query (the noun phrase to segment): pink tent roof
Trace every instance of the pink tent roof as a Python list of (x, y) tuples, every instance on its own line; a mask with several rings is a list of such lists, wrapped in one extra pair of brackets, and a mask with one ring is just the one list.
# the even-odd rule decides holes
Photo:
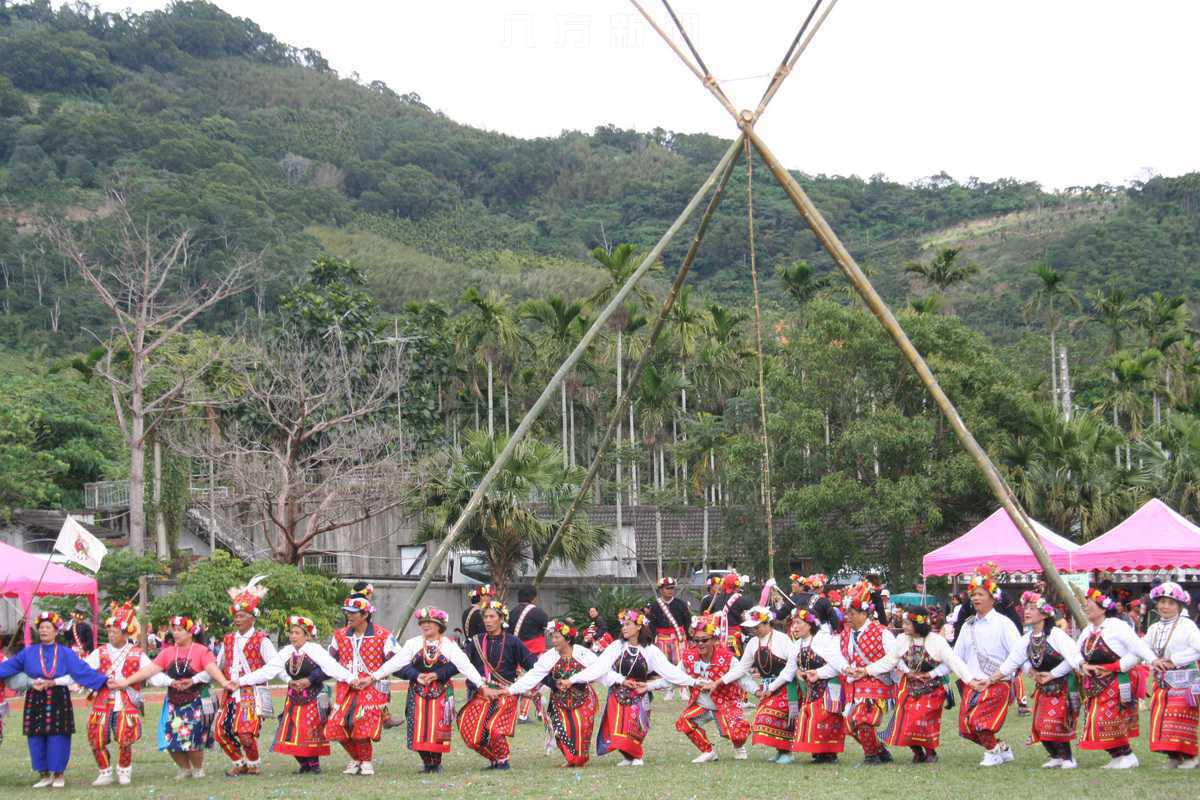
[[(954, 575), (973, 572), (975, 568), (989, 562), (995, 562), (999, 570), (1005, 572), (1021, 572), (1040, 571), (1040, 566), (1018, 529), (1004, 509), (1000, 508), (965, 534), (926, 555), (923, 560), (923, 574), (928, 575)], [(1069, 570), (1073, 559), (1072, 551), (1077, 551), (1078, 545), (1051, 531), (1039, 522), (1030, 520), (1039, 538), (1057, 569)]]
[(1200, 566), (1200, 528), (1159, 500), (1152, 499), (1114, 528), (1084, 545), (1072, 555), (1072, 565), (1079, 570), (1168, 569)]
[[(95, 579), (54, 563), (47, 564), (48, 555), (32, 554), (0, 542), (0, 589), (5, 597), (16, 597), (23, 610), (30, 606), (36, 589), (36, 595), (86, 595), (95, 617), (98, 613), (98, 587)], [(28, 625), (26, 631), (26, 643), (30, 641)]]

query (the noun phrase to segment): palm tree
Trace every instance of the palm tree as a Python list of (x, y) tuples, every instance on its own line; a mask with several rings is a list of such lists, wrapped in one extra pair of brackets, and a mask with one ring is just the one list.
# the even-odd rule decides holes
[[(831, 277), (828, 273), (818, 275), (806, 261), (800, 260), (790, 265), (784, 265), (777, 272), (777, 276), (788, 295), (802, 308), (820, 292), (831, 284)], [(802, 317), (800, 327), (804, 327), (804, 321)]]
[(1055, 407), (1064, 409), (1064, 416), (1070, 416), (1069, 391), (1060, 394), (1059, 373), (1057, 363), (1057, 335), (1064, 321), (1062, 306), (1079, 308), (1080, 304), (1075, 294), (1066, 284), (1063, 275), (1043, 264), (1038, 264), (1031, 269), (1039, 281), (1033, 293), (1024, 306), (1024, 311), (1027, 320), (1036, 317), (1041, 317), (1049, 333), (1050, 339), (1050, 356), (1052, 400)]
[(919, 315), (924, 314), (936, 315), (942, 313), (946, 305), (945, 300), (943, 295), (937, 292), (933, 292), (923, 298), (914, 298), (909, 301), (910, 307), (913, 312)]
[(1090, 292), (1087, 296), (1091, 310), (1088, 319), (1102, 325), (1108, 333), (1107, 353), (1110, 355), (1122, 349), (1122, 337), (1124, 332), (1132, 327), (1131, 313), (1133, 309), (1133, 300), (1126, 290), (1113, 286), (1103, 290)]
[[(583, 470), (562, 466), (558, 448), (528, 437), (518, 445), (511, 459), (500, 472), (460, 541), (460, 548), (484, 552), (498, 597), (503, 597), (523, 561), (531, 557), (536, 561), (556, 531), (563, 511), (582, 481)], [(507, 436), (491, 437), (478, 430), (467, 434), (465, 446), (435, 455), (423, 466), (422, 497), (423, 509), (419, 541), (441, 541), (467, 504), (470, 497), (509, 440)], [(610, 533), (587, 522), (585, 515), (579, 515), (563, 534), (558, 551), (564, 559), (582, 568), (607, 545)]]
[[(687, 370), (689, 361), (694, 355), (701, 336), (706, 332), (708, 320), (703, 310), (693, 308), (690, 304), (691, 288), (684, 286), (678, 294), (667, 317), (678, 351), (682, 382), (680, 393), (680, 418), (686, 418), (688, 414), (688, 374)], [(673, 443), (678, 443), (678, 424), (676, 420), (672, 425)], [(685, 485), (688, 480), (687, 462), (683, 462), (683, 478)], [(678, 474), (679, 465), (676, 460), (675, 469)]]
[[(1128, 435), (1125, 445), (1125, 469), (1131, 469), (1131, 441), (1140, 439), (1143, 429), (1145, 394), (1151, 382), (1152, 366), (1161, 359), (1161, 354), (1153, 350), (1147, 350), (1136, 357), (1123, 351), (1112, 355), (1106, 363), (1110, 378), (1100, 410), (1112, 412), (1112, 425), (1119, 430), (1122, 417), (1127, 421)], [(1120, 467), (1120, 446), (1116, 450), (1116, 463)]]
[[(469, 287), (460, 300), (476, 313), (464, 318), (459, 330), (459, 346), (460, 352), (483, 360), (486, 367), (487, 393), (487, 429), (490, 436), (495, 436), (493, 383), (495, 363), (500, 360), (508, 360), (519, 350), (521, 343), (521, 332), (509, 308), (507, 295), (500, 295), (494, 290), (489, 290), (485, 296), (476, 287)], [(507, 408), (508, 384), (505, 384), (505, 403)], [(475, 395), (480, 393), (476, 384)]]
[[(551, 296), (546, 298), (530, 300), (522, 304), (519, 312), (521, 317), (539, 323), (541, 327), (536, 336), (536, 349), (544, 362), (553, 370), (554, 366), (562, 362), (582, 335), (577, 326), (583, 315), (583, 303), (569, 302), (558, 296)], [(560, 383), (562, 427), (562, 451), (565, 467), (570, 464), (570, 454), (574, 448), (569, 436), (568, 387), (569, 379)]]
[(1181, 513), (1195, 518), (1200, 516), (1200, 417), (1181, 414), (1171, 417), (1162, 434), (1163, 442), (1142, 441), (1136, 448), (1140, 461), (1146, 465), (1133, 475), (1134, 485), (1146, 487)]
[(934, 287), (937, 293), (944, 296), (946, 289), (955, 284), (968, 280), (979, 272), (978, 266), (970, 262), (959, 262), (958, 257), (962, 251), (961, 247), (947, 247), (938, 251), (928, 263), (912, 262), (905, 266), (905, 272), (917, 275), (928, 285)]
[[(1143, 298), (1138, 305), (1138, 323), (1147, 336), (1148, 347), (1168, 356), (1175, 345), (1184, 341), (1188, 313), (1184, 296), (1166, 297), (1158, 290)], [(1152, 393), (1153, 425), (1161, 425), (1162, 413), (1160, 390), (1170, 395), (1171, 389), (1172, 363), (1168, 358), (1164, 358), (1159, 369), (1155, 371)]]
[(667, 420), (673, 416), (675, 406), (674, 399), (686, 385), (681, 376), (670, 370), (651, 364), (644, 370), (638, 392), (638, 405), (643, 442), (650, 450), (653, 469), (654, 487), (661, 492), (665, 487), (665, 436)]

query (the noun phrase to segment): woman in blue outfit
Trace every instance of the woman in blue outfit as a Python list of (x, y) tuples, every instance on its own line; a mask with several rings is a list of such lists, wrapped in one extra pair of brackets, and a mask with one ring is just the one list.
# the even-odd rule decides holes
[(41, 775), (34, 788), (65, 787), (64, 774), (70, 757), (71, 741), (75, 722), (69, 687), (55, 684), (54, 678), (68, 676), (79, 685), (96, 692), (107, 683), (106, 676), (90, 667), (68, 647), (55, 641), (63, 622), (55, 612), (41, 612), (35, 622), (39, 642), (26, 647), (14, 656), (0, 664), (0, 679), (6, 679), (19, 673), (26, 675), (32, 683), (26, 694), (24, 706), (23, 727), (28, 743), (33, 769)]

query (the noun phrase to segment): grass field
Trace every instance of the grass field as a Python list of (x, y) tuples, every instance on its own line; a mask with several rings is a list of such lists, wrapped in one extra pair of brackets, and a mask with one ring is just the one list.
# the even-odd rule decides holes
[[(215, 800), (226, 798), (354, 798), (360, 800), (428, 795), (443, 798), (618, 798), (625, 800), (716, 798), (800, 798), (804, 800), (878, 798), (968, 798), (1027, 800), (1080, 798), (1190, 800), (1200, 797), (1200, 770), (1185, 772), (1163, 770), (1163, 757), (1149, 755), (1144, 734), (1135, 747), (1143, 766), (1129, 771), (1100, 770), (1107, 757), (1104, 753), (1079, 753), (1080, 768), (1070, 772), (1039, 769), (1046, 756), (1040, 746), (1025, 748), (1029, 719), (1010, 712), (1004, 734), (1016, 752), (1016, 763), (985, 770), (977, 766), (982, 751), (957, 737), (953, 712), (945, 712), (940, 763), (929, 766), (908, 764), (909, 751), (896, 752), (896, 765), (861, 768), (861, 753), (851, 739), (839, 765), (819, 767), (801, 758), (788, 767), (766, 763), (767, 750), (752, 747), (750, 761), (733, 762), (728, 741), (719, 742), (720, 762), (692, 766), (695, 749), (672, 725), (682, 706), (681, 702), (655, 700), (645, 767), (618, 769), (612, 753), (578, 770), (558, 768), (561, 757), (544, 755), (544, 734), (541, 724), (519, 725), (513, 744), (513, 769), (505, 773), (482, 772), (484, 762), (456, 738), (441, 776), (419, 775), (419, 759), (405, 748), (402, 727), (387, 731), (376, 751), (376, 777), (351, 777), (339, 775), (347, 760), (339, 747), (323, 764), (326, 774), (294, 776), (295, 761), (269, 753), (261, 777), (230, 779), (221, 775), (228, 763), (218, 748), (206, 755), (207, 779), (175, 783), (173, 765), (165, 754), (154, 751), (152, 729), (160, 711), (156, 699), (147, 704), (147, 732), (135, 751), (134, 785), (127, 787), (91, 788), (96, 767), (84, 740), (85, 712), (79, 709), (67, 790), (35, 790), (18, 710), (6, 721), (5, 740), (0, 750), (0, 797), (121, 797)], [(267, 721), (263, 742), (269, 742), (276, 723)], [(393, 713), (402, 711), (400, 692), (393, 694)]]

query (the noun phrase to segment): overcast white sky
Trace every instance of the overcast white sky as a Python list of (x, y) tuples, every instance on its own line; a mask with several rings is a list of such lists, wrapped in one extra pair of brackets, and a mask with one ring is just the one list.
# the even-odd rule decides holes
[[(1200, 2), (1185, 0), (841, 0), (763, 119), (758, 130), (788, 166), (811, 173), (871, 175), (880, 172), (904, 182), (944, 170), (959, 177), (1038, 179), (1049, 187), (1128, 181), (1153, 170), (1170, 176), (1199, 169), (1196, 34), (1200, 29)], [(364, 81), (382, 79), (398, 92), (416, 91), (430, 106), (461, 122), (524, 137), (553, 136), (565, 129), (590, 130), (600, 124), (734, 135), (729, 117), (624, 0), (432, 0), (216, 0), (228, 12), (249, 18), (290, 44), (317, 48), (344, 76), (356, 70)], [(808, 0), (674, 0), (673, 4), (707, 63), (737, 105), (752, 107), (811, 4)], [(101, 0), (107, 10), (161, 8), (163, 1)], [(644, 6), (665, 20), (660, 2), (644, 0)]]

